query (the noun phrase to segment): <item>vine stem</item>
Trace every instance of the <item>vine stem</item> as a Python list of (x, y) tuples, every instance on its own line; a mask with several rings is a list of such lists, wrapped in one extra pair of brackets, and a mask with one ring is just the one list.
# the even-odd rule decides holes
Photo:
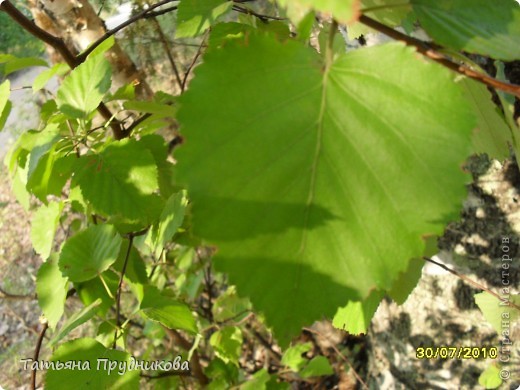
[(502, 82), (483, 73), (478, 72), (464, 65), (454, 62), (434, 49), (441, 49), (438, 45), (425, 42), (402, 33), (391, 28), (365, 15), (361, 15), (358, 20), (365, 25), (394, 39), (402, 41), (407, 45), (415, 47), (419, 53), (453, 71), (468, 77), (486, 85), (506, 92), (520, 98), (520, 85), (518, 85)]
[(514, 308), (520, 311), (520, 306), (513, 302), (507, 299), (500, 296), (500, 295), (481, 284), (463, 275), (441, 263), (434, 260), (428, 257), (423, 257), (424, 260), (431, 263), (436, 265), (441, 268), (456, 276), (477, 288), (486, 292), (497, 298), (501, 302), (507, 304), (507, 306)]
[(126, 253), (120, 277), (117, 291), (116, 302), (116, 328), (114, 336), (113, 347), (115, 350), (117, 342), (119, 328), (121, 323), (120, 312), (120, 303), (122, 288), (123, 281), (127, 266), (131, 249), (133, 244), (133, 240), (134, 236), (130, 234), (129, 239), (129, 244)]
[[(33, 362), (37, 362), (39, 358), (39, 355), (45, 334), (49, 326), (47, 321), (45, 320), (44, 324), (43, 322), (43, 327), (39, 335), (35, 349), (33, 357)], [(32, 370), (31, 377), (31, 389), (34, 390), (36, 389), (36, 375), (38, 370), (36, 369)]]

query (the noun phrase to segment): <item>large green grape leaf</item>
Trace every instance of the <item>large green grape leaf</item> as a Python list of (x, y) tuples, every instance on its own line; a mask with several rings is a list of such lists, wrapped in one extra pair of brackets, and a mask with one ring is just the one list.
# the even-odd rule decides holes
[(469, 150), (473, 118), (459, 88), (448, 71), (417, 56), (412, 49), (396, 43), (360, 50), (342, 55), (329, 67), (324, 66), (318, 54), (301, 44), (294, 42), (279, 43), (271, 37), (250, 35), (245, 41), (232, 41), (222, 49), (208, 52), (189, 90), (182, 98), (178, 118), (187, 142), (177, 152), (179, 182), (187, 185), (192, 203), (194, 233), (219, 247), (214, 261), (217, 269), (227, 273), (240, 294), (250, 296), (254, 306), (264, 312), (279, 339), (285, 341), (303, 325), (332, 314), (350, 300), (361, 301), (374, 289), (389, 290), (400, 273), (406, 270), (410, 258), (422, 256), (424, 248), (423, 235), (441, 233), (446, 219), (456, 215), (463, 197), (466, 177), (459, 166)]
[(58, 91), (56, 101), (60, 110), (69, 117), (74, 118), (84, 118), (98, 107), (104, 95), (110, 87), (111, 83), (111, 70), (110, 65), (106, 59), (102, 56), (90, 57), (83, 63), (76, 68), (65, 78)]
[(442, 45), (467, 52), (481, 54), (506, 61), (511, 61), (520, 58), (520, 5), (514, 0), (498, 0), (494, 1), (484, 0), (411, 0), (415, 12), (422, 26), (435, 41)]
[(233, 5), (233, 1), (223, 0), (185, 0), (180, 2), (177, 15), (177, 25), (175, 34), (176, 38), (194, 37), (201, 34), (212, 25), (216, 23), (221, 16), (230, 11)]
[(289, 16), (293, 21), (297, 22), (301, 21), (308, 12), (313, 9), (320, 12), (331, 14), (338, 22), (347, 23), (354, 21), (358, 17), (360, 5), (359, 0), (279, 0), (278, 3), (287, 8), (287, 12)]
[(81, 338), (63, 344), (52, 354), (51, 361), (65, 364), (80, 363), (81, 368), (69, 369), (55, 367), (48, 370), (45, 377), (45, 388), (50, 390), (71, 389), (79, 390), (88, 389), (123, 389), (127, 390), (139, 389), (139, 370), (130, 369), (130, 355), (126, 352), (106, 348), (96, 340), (88, 338)]
[(109, 225), (92, 225), (92, 226), (68, 239), (64, 244), (60, 255), (59, 266), (64, 276), (67, 276), (72, 282), (83, 282), (92, 279), (110, 267), (117, 259), (122, 241), (121, 237), (117, 233), (114, 227)]
[(68, 279), (62, 276), (58, 266), (57, 256), (53, 255), (52, 257), (42, 264), (38, 272), (36, 280), (36, 287), (38, 302), (48, 322), (50, 328), (54, 329), (63, 314), (67, 292)]
[(158, 189), (157, 167), (153, 157), (148, 149), (137, 141), (128, 139), (112, 143), (99, 153), (85, 155), (77, 160), (73, 186), (79, 184), (84, 199), (90, 202), (97, 211), (112, 216), (118, 216), (131, 220), (142, 220), (146, 221), (155, 219), (157, 210), (159, 214), (162, 204), (154, 192)]

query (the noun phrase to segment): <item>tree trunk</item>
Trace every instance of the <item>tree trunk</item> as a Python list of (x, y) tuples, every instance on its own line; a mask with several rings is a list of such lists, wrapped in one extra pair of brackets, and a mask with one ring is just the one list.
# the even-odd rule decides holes
[[(31, 12), (37, 25), (51, 34), (63, 38), (72, 53), (77, 54), (84, 50), (90, 45), (105, 34), (106, 28), (104, 23), (87, 0), (30, 0), (29, 3)], [(112, 48), (105, 54), (113, 69), (113, 88), (116, 89), (128, 83), (136, 84), (136, 96), (140, 99), (147, 99), (151, 97), (153, 92), (131, 59), (116, 42)], [(50, 52), (51, 59), (54, 63), (62, 60), (57, 53)]]

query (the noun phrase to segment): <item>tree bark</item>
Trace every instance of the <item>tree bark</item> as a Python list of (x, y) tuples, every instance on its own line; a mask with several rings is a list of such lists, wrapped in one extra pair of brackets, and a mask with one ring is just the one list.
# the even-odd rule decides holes
[[(51, 34), (62, 38), (72, 53), (77, 54), (81, 52), (98, 39), (107, 31), (104, 23), (87, 0), (30, 0), (29, 3), (31, 12), (37, 25)], [(140, 99), (147, 99), (152, 96), (153, 92), (143, 76), (129, 57), (116, 42), (105, 55), (107, 59), (111, 64), (113, 69), (113, 80), (112, 87), (115, 89), (132, 82), (136, 87), (136, 96)], [(59, 55), (50, 51), (51, 62), (61, 61)]]

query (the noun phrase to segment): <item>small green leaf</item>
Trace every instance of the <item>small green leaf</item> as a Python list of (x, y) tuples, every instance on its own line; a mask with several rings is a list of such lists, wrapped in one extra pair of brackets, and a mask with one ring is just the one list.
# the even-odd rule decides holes
[(63, 208), (63, 203), (59, 202), (50, 202), (47, 206), (45, 205), (40, 206), (37, 211), (33, 214), (30, 235), (32, 244), (34, 249), (44, 260), (48, 258), (51, 252), (54, 236), (58, 225), (61, 212)]
[[(128, 259), (125, 273), (125, 277), (130, 281), (134, 283), (146, 284), (148, 280), (146, 269), (144, 262), (136, 248), (132, 246)], [(116, 271), (121, 272), (124, 264), (124, 262), (128, 248), (129, 240), (125, 240), (122, 246), (117, 260), (113, 265), (113, 267)]]
[(339, 329), (342, 329), (353, 335), (366, 334), (370, 322), (380, 303), (384, 295), (383, 293), (376, 291), (370, 294), (364, 301), (350, 301), (344, 308), (339, 308), (334, 317), (332, 322), (333, 326)]
[(62, 276), (58, 266), (57, 256), (53, 256), (44, 263), (43, 263), (38, 271), (36, 279), (36, 289), (39, 307), (41, 307), (51, 329), (55, 329), (58, 322), (63, 314), (67, 291), (68, 279)]
[(266, 369), (261, 369), (254, 374), (251, 379), (244, 383), (240, 385), (239, 390), (268, 390), (267, 383), (271, 380), (271, 376)]
[(406, 17), (411, 10), (411, 4), (406, 0), (361, 0), (361, 11), (366, 15), (388, 26), (393, 27), (401, 25), (402, 20)]
[[(492, 326), (499, 335), (503, 332), (502, 323), (503, 321), (507, 321), (510, 323), (514, 323), (520, 316), (520, 311), (516, 308), (508, 306), (505, 301), (501, 301), (494, 296), (485, 291), (474, 295), (475, 301), (485, 318)], [(508, 300), (520, 306), (520, 294), (505, 296)]]
[(65, 78), (58, 91), (56, 101), (60, 110), (69, 117), (74, 118), (85, 118), (98, 107), (104, 96), (110, 87), (111, 81), (111, 70), (110, 65), (106, 59), (102, 56), (96, 56), (88, 59), (76, 68)]
[[(66, 363), (67, 362), (88, 362), (90, 369), (49, 369), (46, 374), (45, 379), (45, 389), (52, 390), (67, 390), (114, 389), (135, 390), (139, 389), (139, 370), (121, 370), (119, 373), (119, 367), (129, 367), (130, 355), (125, 352), (106, 348), (96, 340), (88, 338), (82, 338), (67, 342), (59, 347), (51, 357), (51, 361)], [(112, 362), (117, 363), (116, 367), (109, 367)]]
[(146, 285), (144, 288), (144, 297), (141, 303), (140, 309), (145, 316), (151, 320), (159, 322), (163, 325), (171, 329), (181, 329), (193, 333), (197, 333), (197, 327), (195, 319), (191, 311), (188, 306), (170, 297), (161, 294), (159, 290), (154, 286)]
[(511, 131), (505, 120), (504, 116), (497, 106), (491, 101), (491, 94), (484, 85), (468, 78), (464, 80), (460, 83), (467, 99), (471, 105), (477, 118), (477, 127), (473, 135), (473, 144), (474, 152), (479, 153), (487, 153), (489, 157), (501, 160), (509, 157), (509, 149), (508, 144), (512, 144), (512, 138)]
[(358, 17), (359, 11), (359, 1), (353, 0), (279, 0), (279, 4), (287, 8), (287, 13), (292, 20), (297, 23), (303, 19), (311, 9), (332, 15), (337, 21), (344, 23), (351, 23)]
[(70, 68), (67, 64), (63, 63), (58, 63), (53, 66), (49, 69), (47, 69), (38, 74), (34, 80), (32, 86), (33, 92), (36, 92), (43, 88), (53, 76), (62, 76), (68, 72)]
[(88, 55), (87, 59), (103, 54), (113, 47), (115, 43), (115, 37), (112, 35), (106, 39), (99, 45)]
[(515, 0), (490, 1), (486, 0), (410, 0), (415, 12), (422, 26), (427, 32), (438, 44), (459, 50), (485, 55), (506, 61), (512, 61), (520, 58), (520, 7)]
[(286, 366), (290, 368), (293, 372), (298, 372), (307, 364), (308, 360), (302, 356), (305, 352), (306, 353), (312, 349), (312, 343), (304, 343), (302, 344), (297, 344), (294, 346), (288, 348), (282, 357), (281, 363)]
[(3, 109), (0, 114), (0, 131), (2, 131), (9, 116), (12, 108), (12, 103), (9, 99), (5, 104)]
[(330, 375), (334, 373), (334, 371), (327, 358), (323, 356), (315, 356), (306, 366), (306, 367), (302, 369), (299, 373), (302, 378), (306, 378), (320, 376)]
[(126, 84), (121, 87), (113, 94), (108, 94), (105, 100), (105, 101), (124, 100), (131, 100), (135, 98), (135, 86), (132, 84)]
[[(101, 299), (101, 303), (99, 307), (99, 315), (105, 315), (108, 310), (115, 302), (114, 296), (115, 297), (119, 282), (119, 276), (110, 270), (107, 270), (95, 278), (81, 283), (77, 283), (75, 286), (79, 296), (84, 305), (87, 306), (99, 299)], [(110, 295), (108, 294), (107, 287), (110, 292)]]
[(212, 309), (214, 318), (216, 321), (223, 322), (232, 319), (240, 320), (240, 315), (246, 316), (251, 309), (251, 305), (248, 299), (239, 297), (236, 292), (236, 288), (233, 286), (229, 286), (226, 291), (217, 298), (214, 303)]
[(180, 191), (169, 198), (162, 213), (159, 221), (157, 225), (152, 226), (147, 237), (149, 245), (154, 251), (156, 257), (158, 258), (161, 252), (167, 243), (170, 242), (174, 235), (182, 224), (188, 202), (186, 191)]
[(4, 77), (16, 71), (29, 67), (39, 66), (43, 66), (47, 67), (48, 65), (46, 61), (40, 58), (32, 57), (27, 57), (25, 58), (16, 58), (11, 60), (6, 63), (3, 73), (4, 73)]
[(160, 212), (161, 202), (154, 193), (158, 189), (157, 167), (151, 153), (138, 141), (128, 139), (111, 143), (99, 153), (81, 156), (77, 161), (75, 168), (75, 174), (72, 185), (79, 184), (84, 199), (92, 204), (95, 210), (110, 216), (120, 217), (129, 220), (140, 220), (146, 223), (155, 220)]
[[(421, 258), (414, 258), (410, 260), (407, 270), (399, 274), (392, 288), (388, 291), (388, 295), (399, 305), (403, 304), (411, 293), (417, 286), (422, 274), (422, 270), (424, 266), (424, 260)], [(436, 238), (429, 242), (435, 241), (436, 252), (430, 255), (426, 254), (424, 256), (432, 256), (438, 251)]]
[(496, 389), (501, 385), (503, 381), (500, 376), (500, 369), (495, 364), (491, 364), (483, 371), (479, 377), (478, 381), (480, 385), (487, 389)]
[(241, 349), (243, 341), (242, 331), (238, 327), (228, 326), (212, 334), (210, 340), (210, 344), (214, 349), (216, 355), (226, 363), (230, 362), (238, 366), (238, 360), (241, 355)]
[(113, 226), (107, 225), (94, 225), (68, 239), (63, 246), (60, 257), (59, 263), (60, 269), (64, 275), (74, 282), (82, 282), (92, 279), (107, 269), (116, 261), (120, 248), (122, 242), (121, 238)]
[(233, 1), (213, 0), (192, 0), (190, 1), (181, 1), (177, 13), (177, 21), (178, 23), (175, 34), (175, 38), (182, 38), (198, 36), (211, 26), (216, 23), (221, 16), (230, 11), (233, 6)]
[(101, 304), (101, 299), (97, 299), (93, 303), (72, 315), (63, 325), (58, 332), (54, 334), (48, 344), (49, 347), (53, 347), (73, 330), (84, 323), (91, 319), (95, 315), (99, 309)]
[(7, 78), (0, 86), (0, 131), (2, 130), (6, 120), (10, 112), (11, 107), (9, 99), (10, 93), (10, 82)]
[(43, 202), (46, 203), (48, 195), (53, 195), (60, 196), (63, 188), (70, 177), (72, 172), (73, 165), (76, 159), (75, 155), (56, 151), (61, 147), (58, 143), (54, 143), (48, 151), (40, 157), (37, 164), (34, 168), (27, 180), (27, 189), (30, 191)]

